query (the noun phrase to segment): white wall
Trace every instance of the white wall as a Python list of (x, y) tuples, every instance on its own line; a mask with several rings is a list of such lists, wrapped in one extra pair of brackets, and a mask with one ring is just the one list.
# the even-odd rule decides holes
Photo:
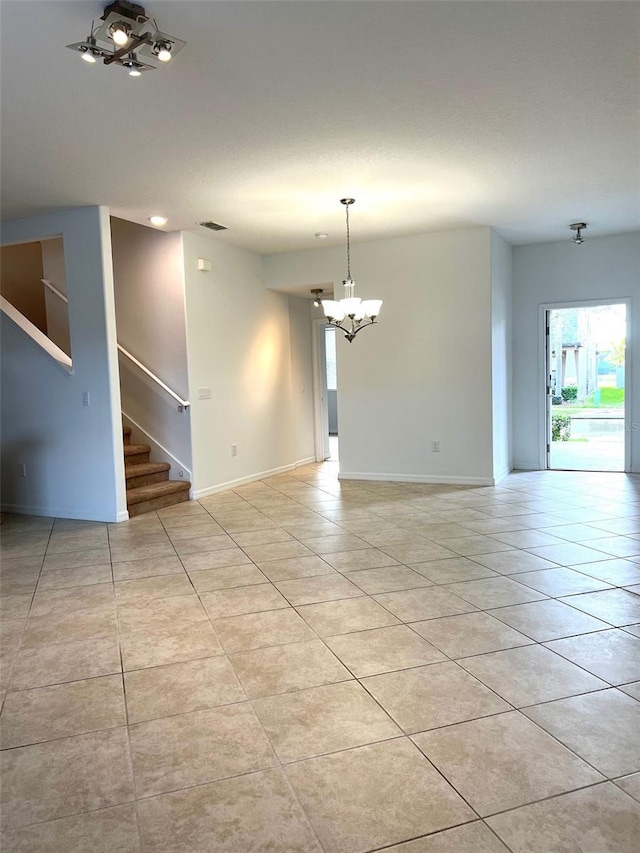
[[(186, 400), (189, 396), (182, 241), (180, 232), (167, 233), (112, 217), (111, 228), (118, 342), (182, 398)], [(182, 469), (190, 476), (191, 462), (190, 415), (188, 410), (180, 412), (176, 401), (124, 356), (119, 355), (122, 407), (127, 417), (144, 431), (135, 439), (148, 437), (168, 451), (167, 456), (154, 446), (153, 460), (171, 462), (173, 479), (177, 474), (176, 469)]]
[(528, 469), (544, 468), (540, 437), (544, 422), (544, 352), (540, 321), (540, 305), (603, 299), (631, 299), (631, 337), (628, 343), (627, 357), (631, 359), (631, 381), (629, 387), (632, 400), (631, 423), (627, 424), (627, 437), (631, 443), (631, 462), (633, 471), (640, 472), (640, 234), (632, 233), (596, 238), (587, 235), (585, 243), (577, 247), (567, 239), (560, 242), (522, 246), (514, 248), (514, 306), (513, 310), (514, 370), (514, 467)]
[[(7, 317), (2, 316), (2, 427), (3, 449), (2, 474), (3, 510), (33, 514), (110, 521), (126, 518), (126, 507), (115, 336), (115, 320), (108, 212), (105, 208), (85, 207), (40, 217), (3, 223), (3, 243), (28, 242), (63, 234), (73, 371), (70, 376)], [(18, 477), (18, 464), (25, 464), (27, 477)], [(90, 407), (82, 406), (83, 392), (90, 394)]]
[[(352, 245), (352, 271), (356, 280), (356, 293), (364, 298), (383, 298), (384, 302), (378, 325), (362, 331), (351, 345), (339, 334), (338, 345), (338, 406), (341, 477), (477, 483), (493, 483), (490, 228), (475, 228)], [(345, 274), (344, 247), (320, 249), (265, 257), (265, 282), (273, 288), (312, 287), (334, 282), (336, 298), (341, 298), (341, 282)], [(440, 453), (430, 451), (433, 440), (440, 441)]]
[[(307, 431), (311, 417), (304, 409), (313, 402), (310, 394), (309, 363), (301, 362), (298, 353), (306, 348), (304, 327), (310, 320), (295, 303), (291, 308), (289, 296), (268, 291), (263, 284), (263, 259), (256, 254), (224, 245), (213, 238), (185, 233), (183, 239), (186, 291), (187, 329), (192, 435), (194, 489), (196, 496), (202, 496), (228, 485), (256, 478), (260, 475), (292, 466), (313, 453), (313, 433), (298, 435), (297, 430)], [(197, 260), (201, 257), (212, 261), (213, 271), (207, 272), (197, 270)], [(211, 389), (211, 400), (199, 400), (200, 388)], [(237, 455), (232, 457), (231, 444), (237, 444)]]
[(492, 231), (491, 236), (491, 327), (492, 349), (492, 418), (493, 440), (493, 477), (497, 482), (512, 469), (512, 337), (511, 332), (512, 316), (513, 268), (512, 248), (499, 235)]
[(313, 387), (312, 333), (311, 316), (312, 302), (308, 299), (288, 296), (290, 336), (292, 400), (295, 441), (295, 462), (315, 461), (314, 434)]

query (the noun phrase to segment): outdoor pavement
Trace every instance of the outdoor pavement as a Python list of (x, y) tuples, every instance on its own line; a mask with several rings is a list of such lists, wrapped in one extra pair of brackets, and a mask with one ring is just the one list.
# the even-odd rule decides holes
[(552, 442), (550, 464), (551, 469), (598, 471), (624, 471), (625, 460), (624, 445), (624, 411), (621, 407), (582, 409), (573, 412), (570, 408), (554, 407), (552, 412), (571, 416), (572, 420), (571, 440), (567, 442)]

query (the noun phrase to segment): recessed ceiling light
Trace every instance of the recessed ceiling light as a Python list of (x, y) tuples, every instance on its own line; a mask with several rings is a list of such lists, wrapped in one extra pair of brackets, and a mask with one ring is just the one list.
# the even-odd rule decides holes
[(154, 216), (148, 217), (148, 221), (155, 226), (163, 226), (168, 222), (167, 218), (159, 215), (152, 215)]
[(320, 240), (322, 240), (327, 239), (328, 235), (327, 233), (321, 232), (315, 232), (315, 237)]

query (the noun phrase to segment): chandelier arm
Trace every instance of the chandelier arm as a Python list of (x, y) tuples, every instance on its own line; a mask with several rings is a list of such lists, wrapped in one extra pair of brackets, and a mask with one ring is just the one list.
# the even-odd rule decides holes
[(351, 327), (350, 329), (342, 325), (342, 321), (333, 320), (329, 321), (329, 324), (341, 330), (350, 344), (355, 338), (359, 331), (367, 327), (376, 323), (375, 317), (366, 322), (351, 320)]
[(152, 38), (152, 33), (148, 32), (132, 38), (128, 44), (122, 47), (109, 56), (105, 57), (103, 61), (105, 65), (108, 65), (118, 61), (124, 56), (135, 51), (141, 44), (153, 44)]

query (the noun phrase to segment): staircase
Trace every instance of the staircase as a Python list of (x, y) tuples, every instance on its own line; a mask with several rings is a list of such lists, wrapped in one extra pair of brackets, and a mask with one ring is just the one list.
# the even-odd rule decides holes
[(189, 500), (190, 482), (182, 480), (169, 480), (169, 463), (149, 461), (151, 447), (145, 444), (137, 445), (131, 443), (131, 428), (123, 425), (123, 434), (127, 505), (129, 516), (132, 517)]

